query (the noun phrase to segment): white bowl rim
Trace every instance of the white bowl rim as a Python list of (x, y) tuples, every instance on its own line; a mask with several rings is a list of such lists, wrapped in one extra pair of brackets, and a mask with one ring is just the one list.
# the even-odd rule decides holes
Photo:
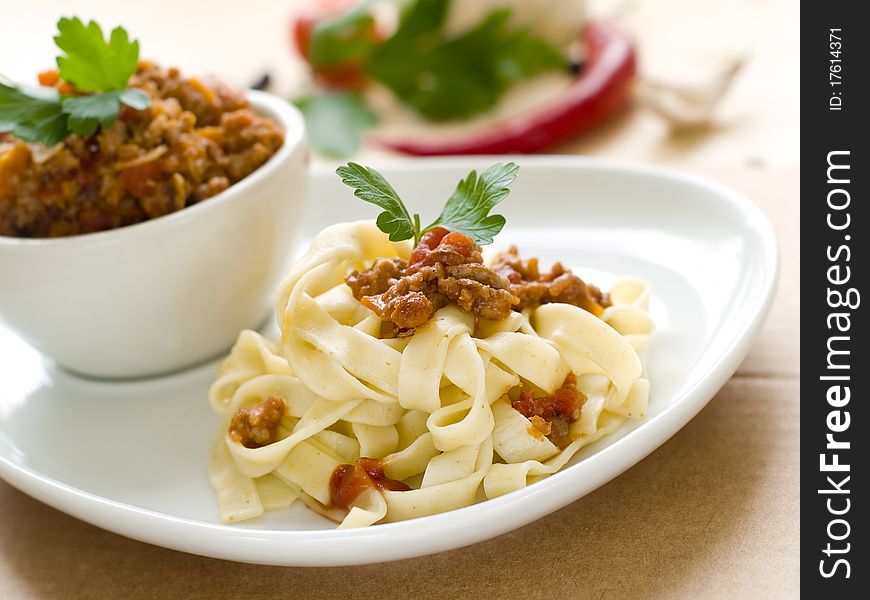
[(162, 216), (132, 224), (102, 231), (66, 236), (37, 238), (0, 235), (0, 247), (45, 246), (57, 246), (95, 243), (99, 244), (123, 241), (122, 238), (155, 233), (161, 228), (168, 228), (183, 220), (188, 219), (205, 211), (212, 210), (240, 195), (250, 186), (269, 176), (282, 166), (306, 139), (306, 132), (303, 119), (297, 108), (288, 101), (272, 94), (256, 90), (245, 90), (245, 94), (254, 110), (261, 115), (267, 111), (283, 130), (285, 138), (282, 147), (262, 165), (254, 171), (215, 196), (182, 209)]

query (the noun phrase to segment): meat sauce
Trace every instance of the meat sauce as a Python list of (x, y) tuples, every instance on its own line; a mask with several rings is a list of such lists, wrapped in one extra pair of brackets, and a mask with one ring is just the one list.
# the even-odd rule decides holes
[(556, 446), (563, 449), (573, 441), (570, 435), (570, 424), (580, 419), (580, 410), (587, 397), (576, 388), (576, 378), (573, 373), (569, 373), (562, 386), (550, 396), (546, 395), (535, 397), (531, 391), (525, 390), (521, 392), (519, 398), (511, 403), (513, 408), (529, 419), (533, 429), (539, 434), (529, 431), (533, 435), (544, 435)]
[(232, 439), (248, 448), (257, 448), (265, 446), (277, 440), (278, 430), (282, 418), (286, 412), (286, 404), (283, 399), (277, 396), (272, 396), (248, 409), (240, 409), (231, 420), (228, 433)]
[(447, 265), (453, 265), (471, 263), (482, 263), (482, 255), (479, 247), (471, 238), (460, 232), (450, 232), (443, 228), (436, 228), (427, 232), (421, 237), (420, 241), (411, 254), (408, 275), (425, 266), (430, 266), (440, 263)]
[(483, 265), (480, 247), (469, 237), (459, 232), (449, 232), (441, 227), (425, 233), (412, 253), (409, 263), (397, 258), (377, 260), (369, 270), (352, 272), (345, 280), (356, 298), (383, 319), (396, 325), (395, 335), (401, 335), (427, 322), (437, 310), (452, 302), (464, 310), (483, 318), (502, 320), (508, 316), (513, 306), (518, 300), (510, 291), (508, 281)]
[[(129, 225), (166, 215), (211, 198), (260, 168), (284, 143), (284, 133), (272, 119), (256, 114), (242, 92), (212, 80), (183, 77), (177, 69), (164, 69), (143, 60), (128, 84), (148, 95), (152, 103), (142, 111), (123, 105), (114, 124), (101, 128), (90, 137), (72, 136), (52, 147), (26, 143), (7, 133), (0, 132), (0, 236), (37, 237), (59, 237), (100, 231)], [(52, 71), (40, 74), (40, 84), (67, 93), (75, 92)]]
[(608, 295), (593, 285), (588, 284), (557, 262), (548, 273), (540, 273), (537, 258), (521, 259), (515, 246), (498, 256), (491, 267), (484, 265), (480, 248), (471, 238), (460, 232), (450, 232), (442, 228), (436, 228), (424, 234), (407, 262), (399, 258), (382, 258), (375, 261), (368, 270), (354, 271), (345, 279), (355, 298), (394, 327), (387, 330), (387, 337), (411, 335), (415, 328), (427, 322), (437, 310), (451, 303), (478, 317), (497, 321), (505, 319), (511, 311), (553, 302), (573, 304), (598, 316), (611, 304)]
[(597, 316), (601, 316), (605, 308), (611, 305), (609, 296), (594, 285), (585, 282), (559, 262), (554, 263), (547, 274), (540, 271), (537, 258), (524, 259), (520, 257), (516, 246), (511, 246), (508, 251), (497, 256), (492, 266), (495, 272), (504, 277), (510, 282), (510, 290), (520, 299), (514, 309), (521, 310), (527, 307), (533, 307), (548, 303), (565, 303), (575, 305)]
[(381, 491), (407, 491), (412, 489), (402, 482), (388, 478), (384, 472), (383, 461), (379, 459), (361, 458), (354, 464), (341, 464), (333, 472), (330, 479), (330, 491), (331, 507), (349, 510), (362, 493), (370, 489)]

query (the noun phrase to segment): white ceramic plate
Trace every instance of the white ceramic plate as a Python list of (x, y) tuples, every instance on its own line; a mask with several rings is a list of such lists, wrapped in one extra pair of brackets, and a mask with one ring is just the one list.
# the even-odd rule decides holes
[[(240, 525), (221, 525), (204, 466), (218, 421), (208, 408), (206, 393), (216, 362), (168, 377), (128, 382), (85, 380), (63, 372), (0, 325), (0, 476), (25, 492), (61, 510), (96, 525), (133, 538), (179, 550), (225, 559), (277, 565), (346, 565), (397, 559), (437, 552), (480, 541), (529, 523), (583, 496), (635, 464), (684, 426), (711, 398), (741, 363), (770, 305), (777, 277), (777, 251), (774, 233), (762, 213), (748, 200), (717, 184), (676, 173), (574, 158), (520, 157), (522, 167), (512, 195), (500, 208), (509, 223), (497, 242), (518, 244), (525, 256), (539, 255), (544, 263), (559, 259), (596, 283), (607, 286), (616, 274), (642, 276), (653, 284), (652, 314), (659, 332), (649, 354), (648, 371), (652, 392), (648, 416), (580, 452), (567, 469), (522, 490), (454, 512), (358, 530), (334, 530), (334, 525), (299, 504)], [(431, 219), (460, 177), (492, 159), (439, 159), (415, 161), (381, 169), (410, 205)], [(322, 227), (335, 221), (374, 217), (374, 208), (353, 198), (333, 174), (314, 176), (305, 231), (309, 239)]]

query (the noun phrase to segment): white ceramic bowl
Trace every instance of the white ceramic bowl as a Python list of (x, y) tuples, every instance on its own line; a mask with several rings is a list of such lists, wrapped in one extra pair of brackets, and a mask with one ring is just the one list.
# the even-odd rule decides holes
[(255, 111), (273, 118), (285, 132), (285, 144), (265, 165), (217, 196), (167, 216), (110, 231), (54, 239), (27, 239), (0, 236), (0, 318), (31, 344), (72, 371), (92, 376), (114, 378), (147, 376), (187, 367), (229, 349), (240, 329), (260, 326), (271, 311), (273, 294), (283, 274), (294, 242), (307, 186), (307, 149), (303, 122), (297, 110), (286, 101), (261, 92), (248, 93)]

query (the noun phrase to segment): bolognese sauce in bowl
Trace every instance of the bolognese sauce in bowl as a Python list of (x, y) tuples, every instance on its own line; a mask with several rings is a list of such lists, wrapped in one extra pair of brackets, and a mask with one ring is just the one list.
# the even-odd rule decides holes
[[(18, 140), (10, 133), (0, 133), (0, 235), (24, 237), (59, 237), (112, 229), (167, 215), (215, 196), (260, 168), (284, 144), (284, 133), (274, 120), (253, 110), (245, 94), (215, 80), (183, 76), (176, 68), (164, 68), (142, 60), (128, 85), (146, 93), (151, 104), (140, 110), (124, 105), (114, 123), (87, 137), (71, 136), (52, 146)], [(40, 85), (63, 91), (72, 91), (55, 70), (39, 74)]]
[[(31, 344), (71, 371), (98, 377), (137, 377), (167, 372), (195, 364), (222, 352), (231, 345), (239, 328), (260, 326), (271, 309), (273, 291), (286, 266), (307, 184), (307, 146), (303, 122), (297, 110), (284, 100), (262, 92), (236, 90), (215, 80), (183, 76), (179, 70), (141, 61), (128, 84), (148, 95), (150, 102), (141, 111), (123, 104), (114, 122), (87, 136), (71, 135), (53, 145), (25, 142), (8, 133), (0, 133), (0, 317)], [(52, 71), (40, 75), (40, 83), (64, 94), (76, 93)]]

